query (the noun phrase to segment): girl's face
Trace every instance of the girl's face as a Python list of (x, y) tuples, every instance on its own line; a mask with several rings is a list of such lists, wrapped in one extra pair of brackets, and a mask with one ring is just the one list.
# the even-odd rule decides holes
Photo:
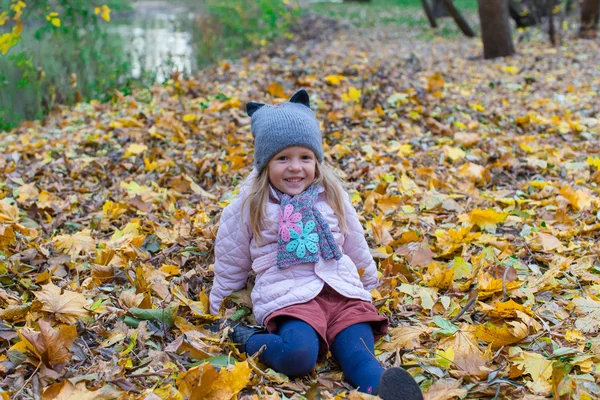
[(312, 150), (299, 146), (293, 146), (285, 149), (275, 155), (268, 163), (268, 175), (270, 183), (280, 191), (289, 195), (293, 196), (301, 193), (309, 187), (313, 182), (315, 178), (316, 162), (316, 157)]

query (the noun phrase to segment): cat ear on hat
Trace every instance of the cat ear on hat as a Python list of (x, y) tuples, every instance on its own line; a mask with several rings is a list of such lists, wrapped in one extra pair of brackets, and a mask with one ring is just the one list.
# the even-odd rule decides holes
[(248, 102), (246, 106), (247, 115), (251, 117), (255, 112), (265, 105), (265, 104), (262, 103)]
[(299, 103), (304, 105), (310, 109), (310, 105), (309, 96), (305, 89), (301, 89), (292, 96), (289, 102), (292, 103)]

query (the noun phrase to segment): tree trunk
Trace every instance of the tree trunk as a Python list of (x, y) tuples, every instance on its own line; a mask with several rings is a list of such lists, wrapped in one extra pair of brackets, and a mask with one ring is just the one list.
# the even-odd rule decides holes
[(596, 38), (597, 31), (598, 27), (598, 23), (600, 16), (600, 0), (583, 0), (581, 7), (581, 21), (580, 32), (579, 34), (581, 38), (585, 38), (592, 39)]
[(431, 27), (433, 28), (437, 28), (438, 26), (434, 15), (429, 3), (428, 4), (428, 0), (422, 0), (422, 2), (423, 8), (428, 19)]
[(470, 37), (475, 37), (475, 34), (464, 17), (460, 13), (451, 0), (444, 0), (444, 3), (447, 9), (465, 36)]
[(556, 32), (555, 28), (554, 19), (554, 8), (555, 4), (554, 0), (547, 0), (548, 23), (548, 32), (550, 41), (553, 46), (556, 46), (557, 44)]
[(436, 18), (441, 18), (450, 16), (448, 10), (445, 5), (443, 0), (433, 0), (432, 4), (432, 8), (433, 14)]
[(511, 36), (509, 20), (508, 0), (478, 0), (478, 10), (481, 24), (482, 38), (484, 49), (484, 57), (487, 59), (509, 56), (515, 53), (514, 47)]

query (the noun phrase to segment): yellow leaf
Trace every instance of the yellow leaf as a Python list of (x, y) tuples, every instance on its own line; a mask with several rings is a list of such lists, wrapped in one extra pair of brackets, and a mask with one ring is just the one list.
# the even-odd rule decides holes
[(37, 207), (41, 209), (59, 207), (63, 204), (63, 200), (53, 194), (46, 191), (42, 190), (39, 195), (36, 203)]
[(180, 391), (183, 396), (189, 399), (205, 399), (211, 391), (213, 385), (219, 377), (219, 374), (210, 363), (206, 362), (180, 374), (179, 375), (176, 381), (178, 390)]
[(525, 374), (529, 374), (533, 380), (525, 384), (536, 394), (541, 395), (550, 394), (552, 387), (550, 382), (552, 375), (552, 360), (548, 360), (542, 354), (531, 352), (526, 352), (519, 348), (509, 348), (509, 356), (512, 362), (523, 370)]
[(386, 221), (385, 216), (380, 214), (371, 221), (368, 221), (366, 225), (368, 229), (372, 229), (373, 238), (377, 244), (382, 245), (386, 245), (392, 241), (393, 239), (390, 233), (389, 234), (389, 230), (393, 225), (393, 221)]
[(428, 265), (427, 272), (423, 276), (423, 280), (428, 287), (434, 287), (442, 289), (447, 289), (451, 287), (453, 283), (454, 279), (455, 273), (453, 266), (449, 266), (435, 261)]
[(469, 162), (462, 165), (459, 169), (459, 175), (463, 176), (472, 181), (477, 182), (482, 180), (485, 169), (484, 167), (474, 163)]
[(222, 368), (218, 378), (214, 383), (208, 396), (207, 399), (212, 400), (229, 400), (249, 384), (250, 382), (251, 369), (247, 361), (238, 362), (230, 369)]
[(17, 191), (18, 195), (17, 202), (20, 203), (24, 203), (28, 201), (29, 200), (36, 199), (39, 194), (40, 193), (35, 184), (31, 183), (32, 184), (26, 184), (19, 187)]
[(19, 336), (26, 344), (28, 350), (49, 367), (60, 364), (65, 364), (71, 359), (72, 355), (69, 350), (71, 345), (78, 336), (77, 331), (75, 326), (62, 325), (57, 329), (52, 328), (50, 324), (43, 320), (38, 320), (40, 331), (36, 331), (30, 328), (24, 328), (18, 331)]
[(515, 302), (511, 299), (505, 302), (498, 302), (494, 303), (493, 307), (488, 305), (484, 303), (481, 303), (483, 307), (483, 311), (488, 313), (491, 317), (496, 318), (513, 318), (517, 317), (517, 310), (531, 315), (532, 313), (531, 309)]
[(451, 372), (453, 376), (476, 376), (480, 379), (486, 379), (490, 371), (486, 366), (487, 362), (491, 359), (491, 355), (481, 351), (479, 347), (477, 338), (475, 335), (475, 328), (467, 324), (462, 324), (459, 331), (452, 336), (444, 339), (440, 342), (440, 347), (444, 349), (453, 349), (453, 363), (451, 367), (455, 371)]
[(443, 350), (437, 350), (436, 349), (434, 358), (436, 362), (440, 367), (444, 369), (448, 369), (452, 364), (454, 360), (454, 349), (451, 347), (447, 348), (449, 349)]
[(80, 400), (106, 400), (119, 398), (123, 393), (112, 386), (108, 384), (97, 390), (93, 391), (88, 390), (84, 381), (79, 382), (75, 385), (67, 379), (65, 379), (60, 382), (53, 384), (45, 389), (41, 396), (42, 400), (71, 400), (75, 399)]
[(196, 120), (199, 118), (194, 114), (187, 114), (182, 117), (182, 118), (184, 122), (191, 122)]
[(96, 7), (95, 9), (95, 13), (96, 15), (100, 14), (100, 15), (105, 21), (110, 22), (110, 12), (111, 12), (110, 8), (106, 5), (102, 5), (101, 7)]
[(575, 321), (575, 327), (583, 333), (593, 333), (598, 330), (600, 323), (600, 302), (592, 299), (579, 297), (573, 300), (578, 314), (583, 316)]
[(420, 187), (411, 179), (406, 175), (404, 173), (401, 177), (400, 182), (403, 190), (403, 194), (408, 196), (412, 196), (414, 194), (418, 194), (422, 193), (422, 191)]
[(95, 240), (90, 236), (91, 230), (86, 229), (73, 235), (57, 235), (52, 241), (57, 249), (64, 252), (72, 257), (77, 257), (82, 252), (87, 252), (95, 249)]
[(500, 326), (498, 326), (491, 323), (476, 326), (476, 336), (481, 340), (490, 343), (493, 348), (496, 348), (510, 344), (516, 343), (525, 338), (529, 334), (527, 326), (523, 323), (516, 321), (512, 321)]
[(145, 170), (146, 172), (150, 172), (154, 170), (158, 169), (159, 166), (157, 162), (155, 161), (151, 161), (150, 158), (144, 158), (144, 162)]
[(572, 188), (567, 185), (560, 190), (560, 194), (568, 200), (575, 210), (582, 210), (591, 206), (591, 200), (589, 196), (585, 191), (581, 190), (576, 191)]
[(361, 91), (353, 87), (350, 87), (347, 92), (343, 93), (342, 96), (342, 100), (346, 102), (352, 102), (359, 103), (361, 95)]
[(443, 78), (440, 73), (435, 73), (435, 74), (429, 77), (428, 79), (428, 83), (427, 90), (430, 92), (436, 92), (441, 91), (444, 87), (445, 83)]
[(380, 346), (382, 350), (395, 352), (398, 349), (415, 349), (421, 347), (421, 339), (428, 338), (435, 329), (427, 326), (400, 326), (395, 328), (391, 328), (389, 332), (390, 338), (390, 342), (385, 342)]
[(52, 314), (59, 320), (70, 325), (76, 323), (79, 317), (87, 316), (88, 312), (84, 308), (88, 303), (85, 297), (79, 293), (65, 290), (61, 295), (61, 289), (52, 283), (46, 285), (42, 285), (42, 290), (38, 292), (33, 292), (36, 297), (42, 304), (42, 311), (48, 312)]
[(469, 221), (473, 224), (478, 226), (483, 229), (493, 233), (496, 230), (497, 224), (504, 222), (504, 221), (508, 215), (507, 213), (497, 212), (492, 209), (473, 209), (469, 214)]
[(274, 82), (273, 82), (268, 86), (267, 91), (271, 96), (278, 98), (286, 98), (285, 89), (280, 85)]
[(142, 153), (148, 149), (149, 148), (145, 145), (143, 144), (139, 144), (135, 143), (137, 144), (132, 144), (128, 146), (124, 155), (125, 158), (137, 155)]
[(567, 329), (566, 332), (565, 336), (565, 340), (572, 343), (577, 343), (582, 342), (586, 340), (586, 338), (582, 333), (581, 331), (574, 329)]
[(517, 288), (521, 286), (524, 283), (520, 281), (504, 281), (503, 279), (499, 279), (495, 278), (481, 269), (477, 275), (477, 279), (479, 286), (479, 297), (483, 299), (488, 297), (495, 293), (501, 292), (505, 290), (508, 292)]
[(109, 200), (104, 203), (102, 209), (104, 214), (109, 220), (115, 219), (127, 212), (128, 208), (127, 204), (120, 203), (116, 203)]
[(150, 189), (149, 187), (145, 186), (140, 186), (137, 182), (133, 181), (132, 181), (128, 183), (122, 182), (120, 182), (120, 187), (128, 191), (130, 197), (134, 197), (141, 194), (146, 191)]
[(539, 243), (540, 243), (544, 250), (548, 252), (557, 249), (562, 250), (563, 246), (560, 240), (554, 236), (550, 234), (539, 232), (537, 232), (536, 236)]
[(339, 85), (339, 84), (342, 80), (346, 79), (346, 77), (341, 75), (329, 75), (325, 77), (325, 79), (326, 83), (333, 86)]
[(600, 169), (600, 157), (596, 157), (588, 156), (587, 160), (587, 164), (596, 168), (596, 169)]
[(0, 26), (3, 26), (9, 18), (8, 15), (8, 11), (3, 11), (5, 12), (0, 13)]
[(59, 17), (57, 12), (52, 12), (46, 16), (47, 21), (50, 21), (52, 25), (53, 25), (56, 27), (60, 27), (61, 25), (61, 21)]
[(428, 390), (425, 394), (427, 400), (448, 400), (458, 398), (464, 398), (468, 393), (467, 389), (460, 386), (462, 385), (461, 381), (453, 379), (438, 379), (430, 386)]
[(514, 74), (518, 73), (518, 68), (514, 66), (506, 66), (502, 68), (504, 72), (505, 71), (506, 72), (514, 75)]
[(464, 158), (466, 156), (466, 152), (460, 148), (458, 147), (444, 146), (444, 155), (448, 158), (453, 161), (457, 161)]

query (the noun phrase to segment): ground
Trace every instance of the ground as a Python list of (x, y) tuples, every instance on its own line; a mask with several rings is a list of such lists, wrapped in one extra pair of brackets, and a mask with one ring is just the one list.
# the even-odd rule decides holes
[[(282, 44), (266, 45), (240, 61), (224, 61), (186, 81), (175, 75), (163, 85), (124, 96), (117, 92), (110, 103), (93, 102), (57, 110), (43, 120), (25, 123), (0, 138), (2, 179), (0, 188), (1, 318), (3, 389), (14, 398), (158, 398), (272, 398), (357, 398), (332, 360), (319, 364), (313, 376), (293, 381), (238, 353), (224, 337), (203, 328), (216, 318), (207, 314), (213, 259), (212, 250), (220, 213), (252, 166), (252, 137), (244, 106), (247, 101), (274, 102), (285, 100), (299, 88), (306, 88), (322, 128), (326, 158), (346, 181), (381, 273), (381, 285), (372, 292), (375, 304), (392, 322), (391, 334), (377, 344), (376, 355), (385, 366), (404, 365), (420, 384), (428, 399), (475, 398), (512, 398), (541, 399), (553, 393), (584, 399), (598, 398), (600, 286), (597, 243), (600, 229), (599, 55), (596, 42), (577, 40), (572, 30), (565, 33), (561, 47), (550, 47), (545, 36), (535, 30), (521, 34), (517, 56), (483, 61), (480, 42), (457, 37), (426, 40), (395, 28), (335, 28), (334, 24), (312, 18), (302, 31)], [(241, 291), (226, 302), (225, 316), (250, 320), (248, 291)]]

